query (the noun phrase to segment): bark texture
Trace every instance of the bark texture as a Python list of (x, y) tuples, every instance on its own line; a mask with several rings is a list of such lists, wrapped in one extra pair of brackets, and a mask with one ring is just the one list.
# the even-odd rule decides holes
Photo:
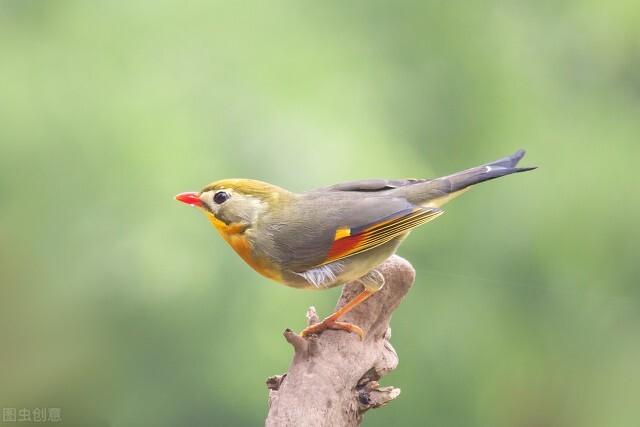
[[(391, 386), (380, 387), (378, 380), (397, 367), (398, 357), (389, 340), (391, 334), (389, 323), (392, 314), (414, 282), (415, 271), (409, 262), (394, 255), (377, 269), (385, 276), (385, 287), (340, 319), (360, 326), (367, 334), (362, 342), (356, 334), (341, 331), (327, 330), (319, 336), (301, 337), (289, 329), (284, 332), (284, 338), (294, 347), (294, 355), (287, 374), (272, 376), (267, 381), (269, 392), (269, 411), (266, 421), (266, 427), (303, 426), (359, 426), (367, 410), (385, 405), (400, 394), (400, 389)], [(336, 309), (343, 305), (364, 289), (361, 284), (353, 283), (345, 285)], [(307, 312), (308, 324), (319, 322), (312, 306)]]

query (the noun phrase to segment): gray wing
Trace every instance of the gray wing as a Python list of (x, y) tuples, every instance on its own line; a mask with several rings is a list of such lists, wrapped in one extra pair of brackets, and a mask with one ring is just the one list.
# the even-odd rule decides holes
[(315, 190), (311, 190), (311, 192), (324, 191), (339, 191), (362, 192), (376, 192), (394, 189), (421, 182), (428, 181), (424, 179), (399, 179), (395, 180), (379, 179), (366, 179), (364, 180), (358, 180), (341, 183), (326, 187), (320, 188)]
[(313, 192), (303, 193), (284, 210), (270, 214), (265, 220), (261, 247), (266, 248), (266, 255), (275, 259), (286, 268), (293, 271), (304, 271), (319, 265), (324, 262), (335, 238), (336, 232), (339, 228), (354, 228), (378, 222), (405, 210), (415, 207), (403, 197), (389, 197), (388, 193), (383, 196), (366, 192), (336, 192)]

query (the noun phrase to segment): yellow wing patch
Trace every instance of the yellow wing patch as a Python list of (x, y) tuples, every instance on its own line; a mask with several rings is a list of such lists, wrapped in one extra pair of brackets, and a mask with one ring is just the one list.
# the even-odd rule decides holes
[(327, 256), (323, 264), (336, 261), (374, 248), (384, 244), (405, 233), (411, 229), (423, 224), (441, 215), (444, 211), (436, 208), (411, 208), (407, 210), (399, 212), (378, 222), (361, 227), (351, 228), (340, 228), (336, 231), (333, 244), (329, 250)]

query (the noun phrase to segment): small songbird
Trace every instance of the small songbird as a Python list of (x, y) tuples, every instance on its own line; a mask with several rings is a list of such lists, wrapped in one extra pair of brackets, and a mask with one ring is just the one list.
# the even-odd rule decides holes
[(475, 184), (514, 173), (536, 169), (515, 167), (526, 152), (519, 150), (511, 156), (457, 173), (434, 179), (414, 179), (394, 180), (376, 179), (348, 182), (301, 193), (295, 193), (265, 182), (247, 179), (226, 179), (211, 183), (199, 192), (180, 193), (175, 199), (196, 207), (203, 212), (222, 237), (248, 265), (264, 276), (291, 287), (309, 289), (326, 289), (357, 280), (363, 284), (364, 290), (346, 305), (322, 321), (303, 330), (301, 335), (317, 334), (327, 329), (341, 329), (356, 333), (362, 338), (365, 334), (359, 326), (337, 321), (340, 317), (383, 287), (385, 278), (375, 269), (394, 253), (412, 229), (434, 219), (443, 213), (440, 207)]

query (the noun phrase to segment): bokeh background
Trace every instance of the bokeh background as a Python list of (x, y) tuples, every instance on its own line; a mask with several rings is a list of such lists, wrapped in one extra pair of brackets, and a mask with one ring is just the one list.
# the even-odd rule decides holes
[(200, 214), (173, 201), (173, 195), (224, 177), (252, 177), (300, 191), (345, 180), (372, 177), (434, 177), (499, 158), (521, 147), (529, 151), (522, 164), (541, 166), (537, 171), (483, 184), (447, 206), (447, 214), (412, 234), (400, 251), (417, 269), (417, 283), (393, 318), (393, 341), (402, 362), (383, 382), (402, 388), (402, 396), (387, 407), (366, 414), (366, 426), (640, 426), (640, 297), (638, 160), (640, 150), (640, 9), (636, 1), (574, 1), (269, 2), (0, 0), (0, 407), (61, 407), (64, 426), (251, 426), (263, 423), (267, 402), (266, 377), (286, 371), (292, 351), (280, 336), (284, 327), (303, 328), (305, 307), (315, 304), (321, 314), (330, 312), (340, 291), (308, 292), (282, 288), (253, 273), (221, 240)]

